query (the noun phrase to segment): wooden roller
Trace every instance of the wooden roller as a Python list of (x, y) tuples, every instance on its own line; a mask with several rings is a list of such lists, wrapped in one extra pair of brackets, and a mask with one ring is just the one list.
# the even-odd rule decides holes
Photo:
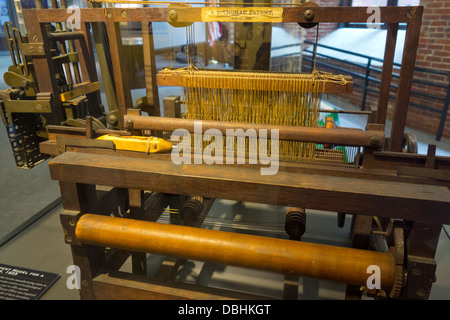
[(78, 221), (75, 232), (77, 240), (86, 244), (110, 247), (133, 251), (177, 256), (182, 258), (214, 262), (243, 267), (330, 280), (356, 285), (365, 286), (370, 275), (367, 270), (370, 266), (377, 265), (380, 270), (380, 288), (389, 290), (394, 286), (395, 276), (395, 260), (392, 254), (388, 253), (309, 243), (273, 238), (174, 225), (89, 214), (85, 214)]
[(382, 148), (384, 141), (384, 132), (382, 131), (354, 129), (338, 128), (332, 130), (321, 127), (316, 128), (289, 126), (283, 125), (257, 124), (204, 120), (185, 119), (147, 116), (129, 115), (125, 115), (124, 119), (126, 124), (129, 129), (144, 130), (161, 130), (172, 131), (182, 128), (194, 134), (196, 121), (200, 124), (202, 133), (209, 129), (216, 129), (226, 136), (227, 130), (233, 130), (238, 135), (237, 129), (242, 129), (243, 134), (249, 130), (267, 130), (267, 137), (270, 138), (272, 130), (278, 130), (279, 140), (301, 141), (305, 142), (324, 143), (339, 145), (354, 146), (360, 146), (376, 148)]

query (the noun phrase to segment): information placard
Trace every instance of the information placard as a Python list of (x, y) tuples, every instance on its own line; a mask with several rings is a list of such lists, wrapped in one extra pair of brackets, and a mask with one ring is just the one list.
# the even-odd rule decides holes
[(0, 264), (0, 300), (38, 300), (56, 281), (60, 276), (57, 274), (8, 265)]

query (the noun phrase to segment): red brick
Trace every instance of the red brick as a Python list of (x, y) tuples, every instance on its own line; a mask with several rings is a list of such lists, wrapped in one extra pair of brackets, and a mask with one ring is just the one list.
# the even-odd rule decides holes
[(427, 10), (429, 8), (441, 8), (443, 7), (443, 3), (441, 2), (433, 2), (431, 3), (427, 3), (426, 6)]
[(429, 23), (428, 25), (435, 26), (448, 26), (448, 22), (447, 20), (443, 20), (443, 17), (442, 19), (436, 20), (429, 20), (428, 19)]
[(443, 33), (445, 32), (430, 32), (429, 36), (433, 38), (436, 38), (437, 41), (437, 38), (445, 38), (446, 34)]
[(442, 58), (434, 55), (429, 55), (426, 57), (426, 61), (435, 62), (439, 62), (443, 61), (440, 59)]
[[(436, 39), (436, 44), (450, 45), (450, 38), (443, 38), (441, 39)], [(450, 57), (450, 52), (448, 54)]]
[(440, 19), (440, 15), (433, 13), (427, 13), (427, 12), (425, 9), (423, 16), (423, 20), (434, 21), (438, 20)]

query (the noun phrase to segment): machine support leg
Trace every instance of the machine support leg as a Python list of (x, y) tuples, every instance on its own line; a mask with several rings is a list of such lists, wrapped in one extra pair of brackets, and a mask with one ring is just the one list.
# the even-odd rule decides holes
[[(144, 191), (140, 190), (130, 189), (129, 194), (130, 218), (139, 220), (143, 220), (145, 217), (145, 204)], [(133, 273), (145, 275), (147, 272), (146, 254), (139, 252), (132, 252), (132, 267)]]
[[(305, 209), (301, 208), (291, 208), (286, 212), (286, 216), (285, 229), (289, 236), (289, 240), (301, 241), (301, 237), (305, 231), (306, 218)], [(285, 275), (283, 294), (283, 298), (286, 300), (296, 300), (298, 297), (298, 289), (300, 276), (296, 275)]]

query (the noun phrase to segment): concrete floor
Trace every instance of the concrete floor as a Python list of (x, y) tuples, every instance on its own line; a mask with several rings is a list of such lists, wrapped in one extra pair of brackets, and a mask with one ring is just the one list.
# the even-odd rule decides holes
[[(58, 216), (62, 211), (61, 206), (57, 206), (21, 233), (0, 247), (0, 263), (59, 274), (61, 278), (43, 295), (42, 300), (79, 300), (78, 291), (69, 289), (66, 284), (71, 273), (67, 273), (67, 268), (73, 264), (69, 246), (64, 243), (62, 230)], [(176, 280), (202, 285), (235, 290), (278, 298), (282, 297), (283, 277), (278, 274), (189, 260), (177, 275)], [(283, 225), (285, 208), (249, 203), (240, 204), (233, 201), (219, 200), (214, 205), (208, 218), (205, 222), (206, 228), (238, 232), (247, 232), (251, 224), (251, 234), (284, 237)], [(311, 210), (307, 210), (307, 230), (302, 240), (307, 242), (346, 246), (350, 246), (349, 235), (350, 221), (348, 217), (343, 228), (336, 228), (336, 214)], [(309, 278), (300, 278), (298, 299), (309, 300), (340, 300), (345, 298), (345, 284)], [(450, 300), (450, 278), (448, 274), (450, 242), (447, 234), (444, 230), (441, 234), (436, 256), (437, 268), (437, 280), (432, 289), (430, 300)], [(155, 271), (162, 258), (154, 255), (147, 255), (149, 274)], [(121, 270), (130, 271), (129, 260)], [(169, 218), (164, 214), (160, 222), (166, 222)]]
[[(70, 250), (63, 240), (63, 234), (59, 220), (59, 213), (63, 210), (60, 204), (58, 183), (50, 179), (47, 161), (29, 171), (16, 169), (5, 129), (0, 129), (0, 263), (60, 274), (60, 278), (41, 299), (46, 300), (62, 299), (67, 300), (79, 300), (78, 291), (67, 289), (66, 282), (69, 275), (66, 271), (68, 266), (73, 265)], [(177, 275), (178, 279), (199, 284), (207, 284), (218, 287), (240, 289), (255, 293), (278, 297), (282, 297), (282, 276), (269, 273), (191, 261)], [(262, 235), (270, 235), (285, 236), (283, 230), (284, 208), (247, 203), (243, 204), (222, 200), (216, 202), (211, 211), (211, 216), (206, 221), (209, 228), (242, 232), (248, 232), (248, 221), (255, 225), (253, 232), (258, 232)], [(308, 228), (303, 241), (317, 242), (339, 245), (349, 245), (349, 220), (342, 229), (336, 228), (336, 214), (308, 210)], [(448, 227), (441, 234), (436, 258), (437, 264), (437, 282), (433, 285), (430, 299), (450, 299), (450, 277), (447, 271), (450, 266)], [(344, 299), (345, 285), (328, 281), (304, 278), (300, 280), (299, 299)], [(441, 155), (450, 155), (450, 144), (447, 139), (437, 143), (431, 135), (415, 130), (407, 129), (416, 133), (419, 140), (419, 153), (426, 153), (426, 147), (429, 143), (438, 145), (437, 153)], [(351, 116), (347, 118), (341, 118), (341, 125), (360, 127), (364, 125), (364, 118)], [(9, 55), (0, 54), (0, 74), (9, 66)], [(143, 91), (136, 90), (133, 94), (134, 99), (144, 95)], [(148, 262), (158, 261), (158, 257), (148, 255)], [(160, 88), (161, 97), (168, 95), (165, 88)], [(0, 90), (7, 86), (0, 81)]]

